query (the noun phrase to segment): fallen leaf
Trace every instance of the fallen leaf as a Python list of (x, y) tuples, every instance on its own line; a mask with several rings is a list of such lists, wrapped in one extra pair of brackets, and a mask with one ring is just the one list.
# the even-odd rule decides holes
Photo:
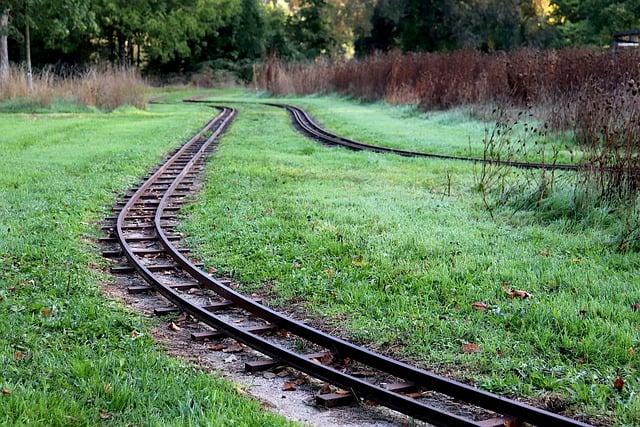
[(319, 394), (327, 394), (331, 393), (331, 387), (328, 383), (324, 383), (321, 388), (319, 392)]
[(130, 333), (130, 337), (134, 339), (138, 337), (138, 333), (137, 331), (133, 331)]
[(243, 351), (244, 350), (244, 346), (242, 344), (238, 343), (235, 344), (224, 349), (223, 348), (223, 352), (228, 353), (238, 353)]
[(17, 351), (14, 355), (15, 359), (18, 360), (22, 359), (26, 356), (23, 352), (19, 351)]
[(299, 378), (295, 380), (294, 379), (293, 383), (298, 386), (302, 386), (303, 385), (308, 381), (304, 378)]
[(627, 351), (627, 353), (630, 355), (628, 356), (632, 356), (634, 354), (634, 350), (633, 347), (629, 347)]
[(190, 288), (187, 292), (188, 294), (201, 296), (203, 293), (201, 289), (197, 288)]
[(211, 274), (213, 274), (217, 272), (217, 269), (214, 267), (209, 267), (208, 269), (208, 273)]
[(483, 311), (487, 309), (487, 307), (485, 303), (481, 301), (477, 301), (477, 302), (472, 303), (472, 308), (475, 310), (479, 311)]
[(405, 393), (405, 397), (406, 396), (410, 398), (417, 399), (422, 397), (423, 396), (422, 393), (418, 392), (414, 392), (410, 393)]
[(546, 251), (542, 251), (541, 253), (540, 251), (540, 255), (544, 257), (548, 257), (549, 255), (550, 254)]
[(4, 388), (0, 390), (0, 393), (4, 395), (12, 394), (10, 393), (12, 392), (8, 389)]
[(531, 294), (527, 292), (522, 290), (506, 289), (505, 291), (509, 296), (513, 298), (526, 299), (526, 298), (531, 297)]
[(638, 303), (633, 304), (631, 307), (633, 311), (637, 311), (640, 310), (640, 302), (636, 302)]
[(207, 348), (212, 351), (220, 351), (225, 349), (228, 347), (224, 344), (218, 344), (210, 346)]
[(581, 262), (581, 258), (574, 258), (573, 260), (572, 258), (572, 263), (577, 264)]
[(624, 380), (620, 377), (618, 377), (614, 382), (613, 387), (620, 392), (622, 392), (624, 384)]
[(180, 331), (181, 329), (180, 327), (173, 322), (170, 322), (168, 326), (169, 329), (175, 332)]
[(282, 391), (295, 391), (296, 389), (295, 385), (291, 382), (287, 381), (285, 381), (282, 388)]
[(331, 269), (327, 269), (328, 270), (325, 270), (326, 273), (329, 279), (333, 278), (334, 272), (335, 271)]
[(348, 390), (343, 389), (339, 389), (335, 391), (335, 394), (342, 395), (346, 395), (352, 393)]
[(321, 357), (320, 362), (323, 365), (328, 365), (332, 363), (334, 359), (333, 355), (329, 353), (327, 353)]
[(481, 352), (482, 350), (480, 346), (474, 343), (467, 343), (462, 346), (462, 352), (467, 354)]
[(105, 411), (101, 410), (99, 411), (100, 417), (101, 419), (106, 420), (110, 418), (110, 414)]

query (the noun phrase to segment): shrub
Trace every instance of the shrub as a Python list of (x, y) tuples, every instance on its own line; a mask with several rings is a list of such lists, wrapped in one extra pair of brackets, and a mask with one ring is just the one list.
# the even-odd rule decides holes
[(146, 103), (145, 99), (146, 85), (135, 70), (93, 67), (83, 70), (59, 70), (45, 69), (33, 75), (31, 88), (28, 81), (26, 70), (21, 67), (14, 67), (6, 80), (0, 83), (0, 102), (9, 105), (20, 105), (28, 109), (42, 108), (49, 109), (54, 102), (61, 102), (80, 105), (86, 107), (95, 107), (104, 111), (110, 111), (122, 105), (130, 105), (140, 108), (144, 108)]

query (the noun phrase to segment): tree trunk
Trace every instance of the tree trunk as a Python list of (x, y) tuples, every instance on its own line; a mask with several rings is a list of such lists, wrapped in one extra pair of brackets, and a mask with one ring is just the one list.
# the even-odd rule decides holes
[(9, 69), (8, 46), (8, 34), (9, 14), (9, 10), (5, 9), (0, 12), (0, 83), (5, 80), (9, 77)]
[(31, 91), (33, 87), (33, 83), (32, 66), (31, 59), (30, 36), (30, 27), (27, 21), (25, 28), (26, 59), (27, 73), (27, 80), (29, 91)]

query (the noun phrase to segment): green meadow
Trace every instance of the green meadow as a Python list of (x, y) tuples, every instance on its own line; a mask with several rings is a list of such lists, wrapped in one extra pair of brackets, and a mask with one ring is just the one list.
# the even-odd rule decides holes
[[(640, 383), (637, 370), (640, 341), (640, 313), (631, 307), (640, 300), (639, 258), (635, 250), (621, 250), (616, 241), (617, 226), (604, 209), (593, 206), (593, 212), (576, 212), (559, 177), (555, 193), (539, 207), (523, 208), (523, 203), (493, 201), (493, 211), (489, 213), (477, 187), (478, 166), (465, 162), (419, 159), (325, 147), (296, 134), (284, 109), (238, 102), (220, 97), (211, 101), (235, 105), (241, 112), (209, 164), (206, 187), (197, 202), (187, 210), (184, 230), (207, 264), (243, 283), (245, 291), (269, 294), (269, 304), (284, 308), (303, 307), (306, 318), (349, 339), (497, 393), (545, 403), (578, 417), (588, 417), (593, 423), (631, 425), (640, 423)], [(461, 110), (423, 114), (399, 107), (359, 103), (331, 96), (281, 100), (304, 107), (326, 128), (369, 143), (443, 153), (482, 152), (482, 136), (488, 127)]]
[(13, 426), (240, 426), (289, 425), (286, 421), (264, 412), (258, 403), (239, 396), (233, 385), (166, 356), (147, 332), (152, 322), (126, 310), (115, 301), (107, 300), (100, 292), (101, 286), (115, 286), (114, 280), (100, 270), (105, 266), (94, 238), (100, 235), (98, 224), (121, 193), (138, 181), (171, 150), (194, 134), (212, 114), (212, 110), (201, 106), (179, 105), (150, 105), (146, 112), (124, 107), (111, 113), (41, 114), (0, 114), (0, 323), (0, 425)]
[[(295, 311), (325, 330), (493, 392), (522, 398), (598, 424), (640, 425), (639, 379), (640, 313), (631, 307), (640, 301), (639, 257), (633, 246), (622, 251), (617, 239), (620, 225), (611, 219), (612, 210), (594, 206), (591, 212), (576, 213), (559, 181), (556, 195), (541, 207), (501, 202), (500, 195), (478, 191), (478, 166), (465, 162), (419, 159), (325, 147), (296, 133), (285, 110), (259, 104), (274, 99), (241, 91), (211, 93), (211, 104), (235, 106), (240, 112), (210, 160), (203, 192), (185, 209), (183, 230), (200, 260), (239, 281), (244, 292), (264, 294), (268, 305)], [(190, 137), (213, 113), (206, 105), (179, 103), (188, 93), (174, 91), (142, 111), (125, 107), (108, 114), (94, 112), (26, 114), (0, 113), (0, 336), (0, 425), (286, 425), (285, 421), (261, 411), (258, 404), (237, 395), (231, 385), (164, 355), (147, 332), (152, 322), (103, 297), (99, 288), (114, 281), (99, 269), (104, 265), (94, 238), (99, 235), (98, 223), (121, 193), (135, 183), (171, 150)], [(278, 100), (306, 108), (325, 128), (364, 142), (443, 154), (472, 155), (482, 152), (482, 140), (489, 127), (464, 110), (420, 114), (412, 108), (360, 103), (342, 98), (319, 96)], [(487, 196), (494, 209), (487, 211)]]

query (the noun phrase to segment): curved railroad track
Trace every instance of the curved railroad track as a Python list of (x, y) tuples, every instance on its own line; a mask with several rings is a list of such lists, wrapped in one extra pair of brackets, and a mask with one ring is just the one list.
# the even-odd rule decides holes
[[(520, 423), (542, 426), (588, 426), (588, 424), (493, 394), (441, 376), (374, 352), (323, 332), (282, 314), (253, 299), (243, 295), (200, 269), (188, 256), (188, 250), (180, 247), (179, 241), (172, 228), (177, 224), (175, 214), (188, 195), (209, 154), (216, 146), (219, 138), (234, 118), (236, 110), (219, 106), (221, 112), (190, 140), (172, 155), (147, 179), (121, 202), (118, 214), (106, 228), (111, 232), (111, 237), (103, 239), (117, 245), (104, 254), (112, 257), (123, 256), (129, 265), (112, 268), (116, 274), (133, 270), (149, 284), (130, 292), (153, 290), (174, 304), (175, 308), (196, 318), (211, 329), (191, 337), (230, 337), (262, 353), (266, 358), (247, 364), (247, 369), (258, 370), (287, 365), (341, 389), (338, 393), (318, 394), (317, 400), (331, 406), (344, 399), (368, 400), (437, 426), (514, 426)], [(442, 394), (457, 401), (454, 409), (442, 403)], [(337, 137), (325, 132), (314, 136), (331, 143)], [(291, 108), (294, 117), (303, 116), (299, 109)]]
[(304, 110), (296, 106), (286, 104), (270, 103), (268, 105), (285, 109), (290, 113), (295, 127), (302, 133), (327, 145), (339, 146), (353, 150), (359, 151), (364, 150), (382, 153), (389, 153), (409, 157), (421, 157), (482, 163), (488, 163), (526, 169), (568, 170), (573, 171), (580, 170), (582, 166), (571, 164), (561, 164), (547, 163), (525, 162), (495, 159), (489, 158), (479, 158), (438, 154), (391, 148), (372, 145), (336, 135), (324, 129)]

